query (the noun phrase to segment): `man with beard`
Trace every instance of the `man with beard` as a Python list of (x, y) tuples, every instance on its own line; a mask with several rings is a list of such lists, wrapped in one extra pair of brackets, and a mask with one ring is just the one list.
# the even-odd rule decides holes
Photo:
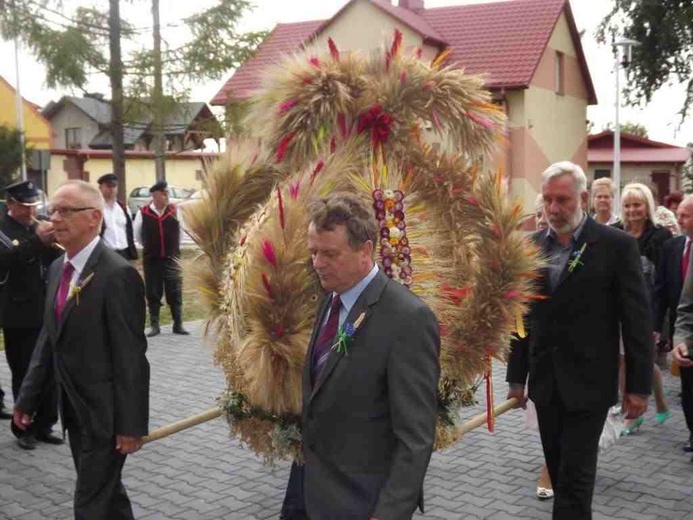
[(623, 398), (623, 409), (627, 418), (636, 418), (645, 412), (652, 383), (653, 347), (651, 321), (645, 284), (641, 270), (637, 242), (626, 233), (597, 223), (582, 210), (588, 199), (585, 174), (579, 166), (566, 161), (554, 164), (543, 172), (541, 191), (549, 229), (536, 232), (532, 237), (549, 260), (539, 279), (541, 298), (533, 303), (528, 317), (529, 329), (527, 337), (514, 342), (507, 369), (507, 380), (510, 384), (508, 398), (517, 398), (521, 407), (525, 405), (525, 385), (529, 379), (529, 398), (535, 403), (543, 448), (555, 494), (553, 518), (557, 520), (587, 520), (592, 518), (591, 507), (597, 464), (598, 443), (608, 410), (618, 399), (619, 333), (623, 337), (626, 365), (626, 389)]

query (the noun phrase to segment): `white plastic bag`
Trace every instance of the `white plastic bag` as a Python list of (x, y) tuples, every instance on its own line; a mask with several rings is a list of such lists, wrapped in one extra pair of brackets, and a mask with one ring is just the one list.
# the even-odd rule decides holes
[(599, 453), (603, 453), (615, 445), (620, 436), (624, 426), (624, 422), (620, 404), (617, 404), (609, 409), (603, 429), (602, 433), (599, 440)]

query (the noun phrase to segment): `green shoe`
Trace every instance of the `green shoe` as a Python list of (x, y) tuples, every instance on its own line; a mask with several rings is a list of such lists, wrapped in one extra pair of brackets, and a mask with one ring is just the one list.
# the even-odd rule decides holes
[(639, 427), (643, 424), (645, 416), (641, 415), (626, 426), (621, 432), (622, 436), (631, 434), (639, 430)]
[(669, 411), (668, 409), (663, 412), (658, 412), (655, 417), (656, 421), (658, 424), (662, 424), (669, 418), (671, 414), (670, 409)]

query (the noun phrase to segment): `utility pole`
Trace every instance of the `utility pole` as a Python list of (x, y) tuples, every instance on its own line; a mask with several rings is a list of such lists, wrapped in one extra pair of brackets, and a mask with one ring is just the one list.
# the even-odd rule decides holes
[[(17, 112), (16, 117), (16, 121), (17, 129), (20, 135), (21, 163), (21, 177), (22, 181), (27, 181), (26, 148), (26, 139), (24, 129), (23, 106), (20, 83), (20, 66), (19, 62), (20, 46), (19, 37), (15, 36), (14, 42), (15, 58), (16, 86), (16, 108)], [(17, 13), (17, 6), (13, 3), (15, 17)]]
[(113, 173), (117, 176), (119, 182), (118, 199), (125, 204), (127, 192), (125, 169), (126, 162), (125, 157), (123, 123), (123, 68), (121, 48), (121, 25), (119, 5), (119, 0), (109, 0), (109, 46), (110, 50), (109, 71), (109, 76), (111, 87), (111, 122), (112, 156)]
[(152, 99), (153, 115), (153, 128), (154, 132), (153, 145), (155, 156), (155, 163), (156, 177), (157, 181), (166, 181), (165, 160), (164, 105), (162, 78), (161, 36), (160, 29), (159, 0), (152, 0), (153, 30), (153, 56), (154, 78), (154, 87)]

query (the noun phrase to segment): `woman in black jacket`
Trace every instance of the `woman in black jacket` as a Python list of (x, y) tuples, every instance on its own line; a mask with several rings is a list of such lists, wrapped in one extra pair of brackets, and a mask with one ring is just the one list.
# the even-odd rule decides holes
[[(655, 223), (655, 205), (651, 190), (647, 186), (637, 183), (625, 185), (622, 192), (621, 203), (622, 220), (614, 226), (627, 232), (637, 240), (641, 256), (641, 263), (650, 296), (652, 308), (652, 301), (656, 268), (659, 262), (663, 244), (673, 236), (669, 230)], [(670, 414), (664, 395), (661, 372), (653, 359), (654, 375), (653, 385), (656, 405), (656, 421), (660, 424), (664, 422), (669, 418)], [(643, 415), (627, 425), (623, 433), (628, 434), (638, 429), (645, 419)], [(624, 365), (622, 356), (622, 370)]]

